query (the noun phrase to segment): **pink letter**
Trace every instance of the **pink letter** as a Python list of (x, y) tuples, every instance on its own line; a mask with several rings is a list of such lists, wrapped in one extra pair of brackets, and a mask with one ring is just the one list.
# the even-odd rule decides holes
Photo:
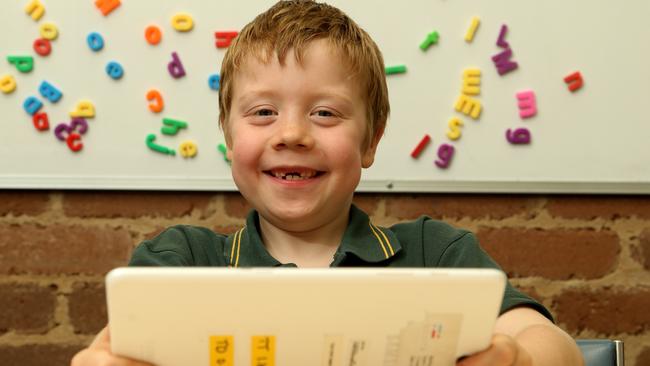
[(523, 91), (516, 94), (518, 101), (519, 113), (521, 118), (524, 119), (529, 118), (537, 114), (536, 100), (535, 93), (531, 90), (527, 91)]

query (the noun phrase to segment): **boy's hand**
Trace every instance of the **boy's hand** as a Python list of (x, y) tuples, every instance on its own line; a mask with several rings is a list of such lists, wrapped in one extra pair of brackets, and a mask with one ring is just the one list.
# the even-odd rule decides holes
[(494, 334), (492, 338), (490, 346), (485, 350), (472, 355), (455, 364), (459, 366), (532, 366), (532, 359), (529, 353), (513, 338), (509, 336), (501, 334)]
[(76, 354), (71, 361), (71, 366), (145, 366), (154, 366), (150, 364), (131, 359), (114, 356), (110, 350), (110, 338), (109, 331), (107, 326), (98, 334), (89, 347)]

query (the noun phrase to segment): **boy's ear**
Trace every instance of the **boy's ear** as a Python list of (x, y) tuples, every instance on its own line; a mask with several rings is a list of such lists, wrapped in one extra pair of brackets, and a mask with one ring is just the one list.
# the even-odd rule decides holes
[(225, 133), (224, 135), (226, 144), (226, 158), (230, 161), (232, 161), (233, 154), (232, 149), (232, 144), (231, 137), (229, 133)]
[(226, 146), (226, 158), (231, 161), (232, 161), (232, 142), (230, 132), (228, 129), (228, 125), (225, 122), (224, 115), (220, 113), (219, 119), (220, 117), (220, 128), (222, 131), (224, 135)]
[(369, 168), (374, 163), (374, 159), (377, 148), (380, 141), (384, 133), (385, 125), (376, 130), (367, 149), (363, 152), (362, 161), (362, 168)]

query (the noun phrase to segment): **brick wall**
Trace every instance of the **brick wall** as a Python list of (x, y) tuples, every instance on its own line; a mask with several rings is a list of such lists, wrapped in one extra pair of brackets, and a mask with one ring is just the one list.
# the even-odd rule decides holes
[[(504, 267), (517, 286), (537, 298), (552, 310), (559, 324), (572, 335), (583, 338), (599, 337), (625, 340), (627, 366), (650, 366), (650, 196), (597, 196), (409, 195), (367, 194), (357, 196), (356, 203), (372, 215), (377, 225), (387, 225), (426, 214), (474, 231), (487, 251)], [(0, 366), (67, 365), (71, 356), (91, 340), (93, 336), (106, 322), (104, 299), (103, 276), (109, 269), (126, 263), (134, 246), (167, 226), (178, 223), (201, 225), (220, 231), (232, 232), (242, 224), (248, 207), (237, 194), (224, 193), (76, 192), (0, 191)]]

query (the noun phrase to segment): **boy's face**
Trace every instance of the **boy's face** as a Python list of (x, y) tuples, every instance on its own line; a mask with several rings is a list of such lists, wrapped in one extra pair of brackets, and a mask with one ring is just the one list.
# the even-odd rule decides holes
[(378, 140), (374, 139), (369, 149), (361, 150), (366, 131), (366, 108), (357, 80), (350, 77), (347, 65), (325, 40), (316, 40), (305, 49), (302, 65), (297, 63), (292, 51), (288, 52), (283, 67), (274, 55), (267, 64), (252, 56), (244, 63), (233, 80), (233, 95), (231, 109), (226, 126), (230, 137), (228, 157), (232, 162), (232, 172), (235, 182), (243, 196), (258, 210), (262, 217), (274, 226), (292, 231), (305, 231), (321, 227), (346, 214), (359, 181), (362, 167), (367, 168), (372, 164)]

